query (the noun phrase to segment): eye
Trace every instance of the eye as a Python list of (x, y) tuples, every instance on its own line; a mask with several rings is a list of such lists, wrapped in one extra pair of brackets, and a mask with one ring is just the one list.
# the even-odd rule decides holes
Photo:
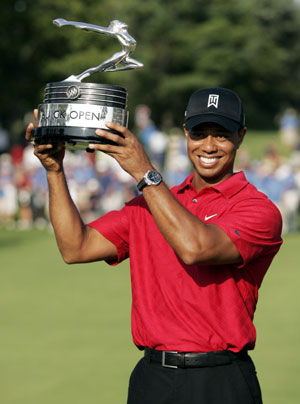
[(204, 139), (206, 135), (205, 134), (200, 132), (195, 132), (191, 131), (190, 130), (189, 135), (192, 140), (200, 140)]
[(227, 139), (228, 138), (226, 134), (219, 134), (215, 137), (220, 141), (223, 141)]
[(230, 133), (224, 132), (219, 132), (221, 133), (217, 133), (216, 136), (217, 140), (221, 141), (225, 141), (225, 140), (230, 138)]

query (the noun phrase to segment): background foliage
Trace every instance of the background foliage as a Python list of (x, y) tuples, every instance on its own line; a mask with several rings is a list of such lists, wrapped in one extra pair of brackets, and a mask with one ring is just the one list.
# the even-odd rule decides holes
[(62, 80), (71, 74), (77, 74), (88, 67), (98, 65), (120, 47), (118, 41), (99, 35), (78, 30), (71, 27), (58, 28), (51, 23), (53, 19), (60, 17), (70, 20), (83, 21), (105, 26), (112, 20), (116, 18), (129, 24), (129, 32), (137, 41), (137, 47), (133, 57), (143, 62), (145, 67), (139, 71), (95, 75), (88, 81), (108, 82), (127, 86), (129, 93), (129, 109), (140, 103), (148, 104), (152, 108), (153, 117), (157, 124), (165, 128), (182, 123), (185, 106), (190, 93), (198, 88), (218, 85), (231, 88), (237, 91), (245, 102), (249, 127), (254, 128), (271, 128), (274, 124), (274, 116), (286, 106), (300, 107), (300, 73), (298, 67), (300, 63), (300, 24), (299, 3), (293, 0), (213, 0), (209, 2), (202, 0), (145, 0), (72, 0), (66, 3), (59, 0), (17, 0), (1, 2), (0, 11), (0, 49), (1, 55), (0, 78), (1, 87), (0, 122), (12, 132), (15, 141), (19, 140), (24, 127), (23, 116), (42, 100), (45, 82)]

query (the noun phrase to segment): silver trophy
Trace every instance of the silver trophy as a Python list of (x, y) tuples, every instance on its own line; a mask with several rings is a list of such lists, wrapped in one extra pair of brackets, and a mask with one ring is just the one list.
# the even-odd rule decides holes
[(59, 18), (52, 22), (60, 27), (68, 25), (84, 30), (116, 37), (122, 45), (122, 50), (116, 53), (99, 65), (88, 69), (77, 75), (73, 75), (60, 82), (55, 82), (46, 84), (44, 103), (39, 105), (37, 127), (34, 131), (34, 141), (41, 144), (65, 141), (66, 149), (88, 149), (88, 143), (112, 143), (107, 140), (96, 135), (95, 129), (100, 128), (111, 132), (115, 132), (105, 126), (106, 121), (114, 122), (126, 127), (128, 123), (127, 98), (127, 91), (124, 87), (113, 85), (81, 82), (82, 80), (96, 73), (136, 69), (143, 67), (142, 63), (130, 57), (130, 53), (135, 50), (136, 40), (127, 33), (128, 25), (117, 20), (111, 21), (108, 27), (104, 27), (81, 22), (69, 21)]

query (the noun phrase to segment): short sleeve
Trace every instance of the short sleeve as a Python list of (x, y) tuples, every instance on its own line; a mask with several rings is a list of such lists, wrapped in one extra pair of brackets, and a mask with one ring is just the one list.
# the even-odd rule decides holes
[(129, 257), (129, 232), (128, 219), (126, 213), (126, 205), (122, 210), (118, 211), (112, 211), (108, 213), (87, 225), (94, 228), (101, 233), (104, 237), (115, 245), (117, 249), (117, 259), (108, 261), (106, 262), (111, 265), (115, 265), (121, 262), (125, 259)]
[(219, 217), (214, 218), (211, 222), (221, 228), (231, 239), (235, 244), (239, 251), (243, 260), (242, 267), (261, 256), (274, 256), (279, 249), (282, 242), (281, 236), (282, 226), (282, 220), (280, 212), (274, 204), (267, 199), (253, 199), (239, 202), (227, 213)]

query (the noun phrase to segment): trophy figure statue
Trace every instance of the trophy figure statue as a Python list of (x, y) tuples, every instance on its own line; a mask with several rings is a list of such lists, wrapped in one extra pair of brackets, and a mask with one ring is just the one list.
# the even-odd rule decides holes
[(38, 126), (34, 132), (34, 142), (39, 143), (52, 143), (64, 141), (67, 149), (88, 149), (88, 143), (105, 143), (110, 142), (94, 133), (96, 128), (112, 131), (105, 126), (105, 121), (111, 121), (127, 127), (128, 123), (127, 98), (127, 91), (124, 87), (113, 85), (81, 82), (83, 80), (96, 73), (137, 69), (144, 67), (142, 63), (130, 57), (136, 46), (136, 41), (127, 31), (128, 25), (117, 20), (111, 21), (108, 27), (104, 27), (81, 22), (69, 21), (59, 18), (52, 22), (60, 27), (69, 25), (89, 32), (93, 32), (116, 37), (122, 45), (122, 50), (117, 52), (97, 66), (88, 69), (77, 75), (72, 75), (60, 82), (48, 83), (46, 86), (44, 103), (38, 106)]

